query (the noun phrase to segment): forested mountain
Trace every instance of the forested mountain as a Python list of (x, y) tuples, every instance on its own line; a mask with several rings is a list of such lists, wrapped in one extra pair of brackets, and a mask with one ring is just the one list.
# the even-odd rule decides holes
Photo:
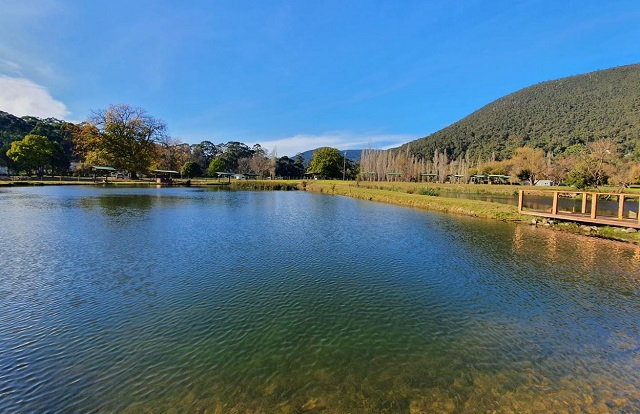
[(31, 134), (42, 135), (47, 137), (51, 140), (59, 143), (63, 148), (70, 159), (72, 155), (72, 145), (71, 138), (65, 127), (68, 123), (64, 121), (53, 118), (42, 119), (31, 116), (18, 117), (6, 112), (0, 111), (0, 165), (1, 165), (6, 152), (12, 142), (22, 140), (26, 135)]
[(606, 138), (615, 141), (624, 154), (640, 151), (640, 63), (545, 82), (526, 88), (494, 101), (459, 121), (433, 134), (401, 146), (404, 151), (408, 145), (412, 154), (428, 159), (432, 158), (435, 150), (446, 151), (449, 158), (457, 158), (468, 152), (471, 157), (481, 156), (487, 158), (493, 154), (497, 159), (509, 158), (516, 147), (528, 146), (542, 149), (558, 154), (564, 152), (570, 146)]

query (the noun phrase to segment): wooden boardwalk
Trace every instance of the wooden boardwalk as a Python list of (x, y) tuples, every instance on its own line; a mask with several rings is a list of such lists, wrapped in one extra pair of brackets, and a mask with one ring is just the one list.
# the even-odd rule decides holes
[[(520, 214), (578, 222), (602, 225), (635, 228), (640, 228), (640, 194), (601, 193), (595, 192), (566, 191), (550, 190), (527, 190), (519, 190), (518, 210)], [(617, 213), (610, 208), (607, 210), (601, 208), (604, 203), (611, 207), (612, 203), (617, 209)]]

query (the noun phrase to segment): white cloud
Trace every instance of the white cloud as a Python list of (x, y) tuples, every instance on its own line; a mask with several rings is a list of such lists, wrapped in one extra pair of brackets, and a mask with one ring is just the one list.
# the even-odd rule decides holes
[(69, 115), (70, 113), (65, 104), (53, 98), (45, 87), (39, 85), (28, 79), (22, 78), (16, 78), (0, 75), (0, 110), (10, 113), (17, 116), (34, 116), (42, 118), (52, 117), (62, 119)]
[(333, 147), (340, 150), (359, 149), (371, 147), (377, 149), (386, 149), (398, 146), (418, 138), (416, 136), (397, 134), (356, 134), (344, 131), (334, 131), (318, 135), (306, 134), (299, 134), (294, 136), (275, 139), (267, 141), (260, 141), (259, 144), (264, 148), (271, 151), (275, 148), (277, 152), (278, 156), (292, 156), (298, 153), (321, 147)]

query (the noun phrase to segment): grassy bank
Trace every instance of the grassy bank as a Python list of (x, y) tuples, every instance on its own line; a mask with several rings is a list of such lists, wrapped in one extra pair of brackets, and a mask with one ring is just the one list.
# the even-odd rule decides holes
[[(434, 186), (426, 186), (409, 183), (373, 183), (334, 181), (307, 181), (304, 189), (309, 191), (346, 196), (359, 199), (381, 202), (433, 211), (476, 217), (518, 222), (531, 221), (527, 216), (518, 214), (517, 208), (508, 205), (475, 200), (447, 198), (443, 194), (457, 192), (452, 189), (445, 189), (444, 185)], [(495, 194), (513, 194), (502, 189), (496, 189)]]
[[(461, 185), (401, 183), (373, 183), (334, 181), (307, 181), (298, 184), (299, 188), (309, 191), (346, 196), (359, 199), (381, 202), (432, 211), (519, 223), (528, 225), (532, 223), (533, 216), (518, 214), (516, 206), (477, 200), (454, 198), (447, 198), (447, 194), (459, 193), (505, 195), (515, 195), (521, 187), (488, 185)], [(627, 242), (640, 245), (640, 232), (634, 233), (627, 233), (624, 228), (588, 226), (564, 221), (548, 220), (540, 218), (537, 225), (543, 227), (555, 230)]]

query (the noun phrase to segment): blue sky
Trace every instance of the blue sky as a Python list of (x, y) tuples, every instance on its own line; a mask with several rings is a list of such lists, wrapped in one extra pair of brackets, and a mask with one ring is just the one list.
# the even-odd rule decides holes
[(503, 95), (546, 80), (640, 62), (640, 4), (637, 0), (581, 1), (438, 1), (374, 1), (290, 0), (254, 1), (232, 0), (176, 2), (172, 1), (0, 0), (0, 109), (18, 115), (50, 116), (82, 122), (91, 112), (120, 102), (138, 106), (166, 122), (173, 137), (192, 144), (201, 141), (258, 143), (282, 156), (322, 146), (332, 146), (343, 149), (368, 147), (385, 148), (428, 135), (458, 120)]

